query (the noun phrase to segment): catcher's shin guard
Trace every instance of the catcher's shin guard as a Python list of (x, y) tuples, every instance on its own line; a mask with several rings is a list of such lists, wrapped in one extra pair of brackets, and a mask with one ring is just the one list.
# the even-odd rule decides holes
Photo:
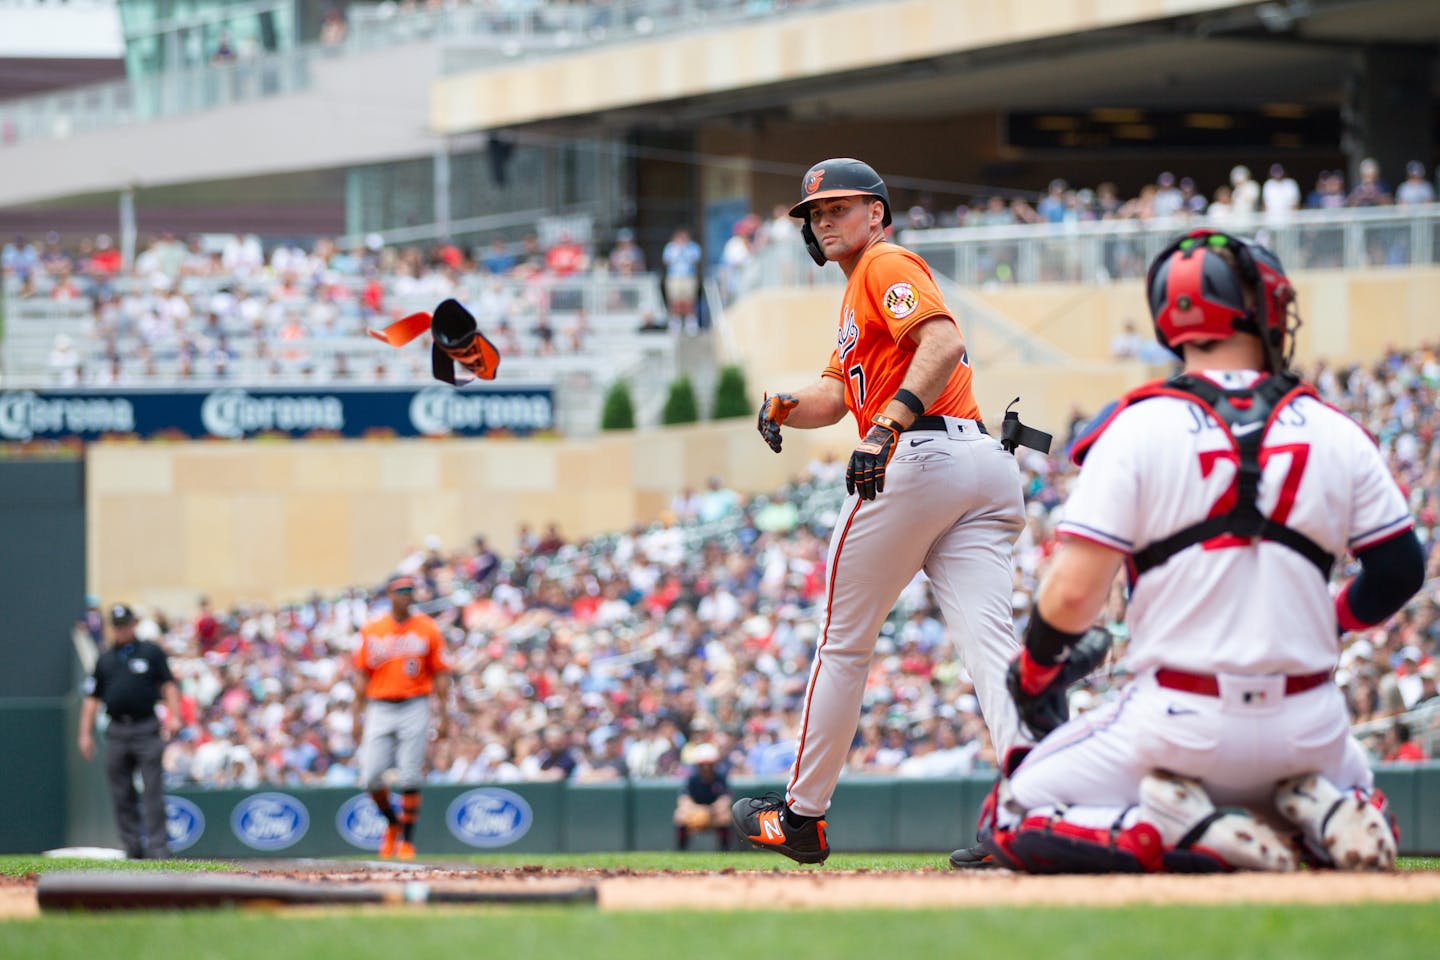
[(1297, 858), (1290, 844), (1272, 828), (1247, 811), (1221, 811), (1216, 809), (1208, 795), (1197, 781), (1161, 771), (1145, 776), (1140, 783), (1140, 821), (1151, 824), (1165, 843), (1162, 865), (1166, 871), (1179, 873), (1218, 872), (1235, 869), (1286, 872), (1296, 869)]
[(1056, 816), (1033, 816), (1027, 818), (1004, 840), (1007, 853), (1026, 872), (1038, 874), (1146, 873), (1159, 871), (1162, 867), (1163, 844), (1156, 828), (1142, 821), (1124, 829), (1087, 827), (1065, 821)]
[(1318, 774), (1309, 774), (1283, 781), (1277, 786), (1273, 801), (1281, 814), (1300, 828), (1308, 851), (1322, 864), (1348, 870), (1392, 870), (1395, 864), (1399, 835), (1383, 791), (1357, 789), (1342, 791)]

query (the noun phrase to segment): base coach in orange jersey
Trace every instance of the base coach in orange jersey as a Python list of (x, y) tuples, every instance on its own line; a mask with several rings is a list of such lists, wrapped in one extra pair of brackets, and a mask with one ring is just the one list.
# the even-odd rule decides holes
[[(438, 736), (444, 736), (448, 721), (447, 700), (449, 671), (442, 634), (433, 619), (413, 608), (414, 581), (406, 576), (390, 579), (386, 592), (392, 608), (365, 626), (352, 662), (363, 678), (356, 700), (357, 717), (363, 708), (363, 728), (360, 747), (361, 779), (388, 825), (378, 854), (383, 858), (414, 859), (413, 835), (421, 800), (420, 789), (430, 721), (430, 693), (437, 694)], [(401, 795), (400, 811), (395, 812), (383, 776), (393, 767), (396, 771), (394, 785)]]

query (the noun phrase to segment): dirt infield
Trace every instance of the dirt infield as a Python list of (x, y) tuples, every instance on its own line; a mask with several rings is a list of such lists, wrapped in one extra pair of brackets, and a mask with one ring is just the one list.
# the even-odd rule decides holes
[[(1194, 904), (1273, 903), (1330, 904), (1440, 901), (1440, 872), (1415, 872), (1381, 875), (1307, 871), (1291, 875), (1241, 874), (1198, 876), (1031, 877), (1002, 871), (958, 872), (941, 869), (900, 872), (816, 870), (689, 872), (652, 872), (525, 867), (509, 869), (456, 868), (452, 865), (407, 865), (403, 868), (359, 863), (288, 863), (281, 861), (258, 867), (248, 864), (234, 876), (288, 883), (392, 885), (423, 884), (435, 891), (526, 893), (594, 887), (598, 909), (609, 911), (695, 909), (850, 909), (863, 907), (887, 909), (950, 908), (1039, 905), (1114, 906), (1137, 904)], [(0, 920), (38, 916), (34, 876), (0, 884)]]

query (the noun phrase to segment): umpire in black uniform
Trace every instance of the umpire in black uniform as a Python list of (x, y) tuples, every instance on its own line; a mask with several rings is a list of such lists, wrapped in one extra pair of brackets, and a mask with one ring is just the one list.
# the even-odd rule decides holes
[[(180, 731), (179, 692), (163, 650), (158, 645), (135, 638), (135, 614), (129, 606), (117, 603), (108, 612), (113, 644), (98, 657), (92, 678), (87, 681), (78, 741), (79, 751), (88, 762), (94, 755), (93, 729), (99, 707), (103, 703), (109, 718), (106, 734), (106, 770), (118, 828), (128, 858), (169, 859), (162, 781), (162, 756), (166, 740)], [(135, 794), (134, 775), (138, 767), (143, 783), (144, 830), (142, 836), (140, 808), (142, 799)], [(167, 708), (163, 729), (155, 708), (163, 697)]]

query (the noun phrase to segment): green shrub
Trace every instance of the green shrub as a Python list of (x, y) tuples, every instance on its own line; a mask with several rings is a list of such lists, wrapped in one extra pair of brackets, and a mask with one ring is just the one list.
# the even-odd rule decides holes
[(694, 423), (699, 419), (697, 400), (693, 386), (687, 375), (682, 375), (671, 383), (662, 414), (662, 422), (667, 425)]
[(741, 368), (736, 365), (729, 365), (721, 369), (715, 388), (713, 412), (712, 418), (717, 420), (731, 418), (748, 417), (755, 412), (747, 396), (745, 377)]
[(623, 380), (616, 380), (611, 385), (605, 397), (602, 413), (601, 430), (624, 430), (633, 429), (635, 425), (634, 407), (630, 392), (629, 384)]

